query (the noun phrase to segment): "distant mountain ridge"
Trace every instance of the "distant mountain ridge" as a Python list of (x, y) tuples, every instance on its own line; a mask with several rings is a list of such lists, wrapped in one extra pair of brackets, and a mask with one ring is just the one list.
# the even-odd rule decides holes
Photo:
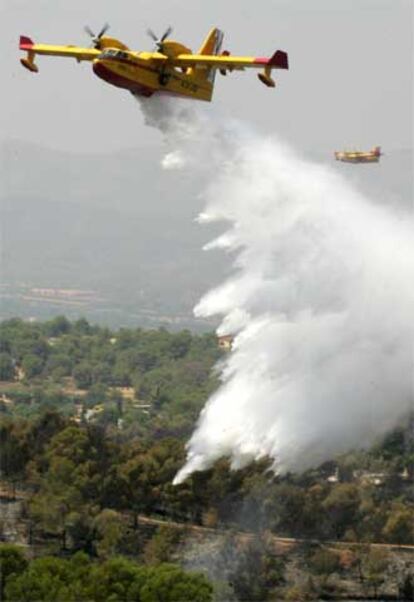
[[(178, 173), (163, 171), (160, 166), (161, 149), (135, 149), (108, 155), (77, 155), (38, 148), (28, 144), (12, 142), (2, 148), (1, 177), (5, 185), (1, 195), (2, 250), (1, 270), (3, 283), (15, 285), (22, 282), (36, 287), (92, 288), (118, 306), (159, 312), (161, 323), (166, 316), (186, 315), (191, 324), (193, 306), (206, 289), (221, 279), (226, 272), (221, 253), (203, 253), (202, 246), (220, 229), (211, 227), (201, 227), (193, 221), (202, 207), (187, 178)], [(51, 314), (55, 314), (57, 309), (50, 307)]]
[[(198, 327), (192, 315), (192, 308), (201, 295), (224, 278), (231, 268), (231, 260), (218, 251), (202, 252), (203, 245), (221, 230), (220, 226), (200, 226), (193, 221), (203, 207), (191, 177), (184, 172), (164, 171), (160, 166), (162, 148), (153, 146), (126, 150), (110, 154), (78, 154), (55, 151), (24, 142), (10, 141), (1, 148), (0, 177), (4, 187), (0, 193), (2, 231), (1, 282), (13, 287), (23, 283), (30, 287), (91, 289), (106, 300), (106, 311), (88, 308), (86, 318), (107, 321), (111, 326), (132, 325), (140, 320), (139, 316), (149, 311), (154, 315), (153, 323), (164, 323), (166, 318)], [(412, 210), (412, 151), (401, 151), (389, 154), (385, 154), (379, 165), (369, 166), (336, 165), (333, 158), (314, 154), (308, 158), (331, 164), (374, 201), (407, 211)], [(44, 305), (40, 308), (33, 304), (23, 305), (21, 300), (8, 299), (0, 309), (0, 317), (10, 316), (14, 311), (44, 318), (62, 312), (62, 308)]]

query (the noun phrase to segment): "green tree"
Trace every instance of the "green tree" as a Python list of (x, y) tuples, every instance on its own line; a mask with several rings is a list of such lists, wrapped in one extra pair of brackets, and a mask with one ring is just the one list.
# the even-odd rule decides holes
[(336, 485), (322, 503), (324, 509), (331, 526), (332, 534), (337, 538), (341, 538), (349, 526), (353, 524), (356, 519), (360, 501), (358, 487), (353, 484), (344, 483)]
[(76, 366), (73, 370), (72, 375), (75, 380), (77, 386), (82, 389), (88, 389), (92, 385), (93, 381), (93, 366), (87, 361), (83, 361)]
[(67, 547), (67, 543), (68, 525), (72, 523), (69, 519), (71, 513), (75, 507), (79, 508), (81, 504), (81, 497), (78, 491), (73, 488), (67, 488), (64, 490), (62, 489), (61, 493), (46, 491), (36, 493), (29, 504), (29, 511), (30, 517), (37, 529), (47, 536), (56, 536), (60, 537), (61, 543), (61, 547), (64, 551)]
[(146, 449), (138, 444), (129, 445), (124, 448), (122, 461), (119, 467), (119, 475), (123, 483), (124, 501), (124, 508), (132, 509), (134, 520), (134, 528), (138, 523), (138, 513), (143, 512), (153, 512), (165, 507), (171, 507), (176, 499), (177, 493), (172, 483), (173, 478), (177, 471), (184, 457), (182, 444), (172, 439), (165, 439)]
[(332, 573), (338, 570), (340, 566), (339, 559), (337, 554), (327, 549), (318, 549), (313, 553), (309, 559), (308, 563), (311, 569), (315, 574), (320, 575), (328, 576)]
[(14, 380), (15, 371), (12, 359), (8, 352), (0, 352), (0, 381), (9, 381)]
[(25, 571), (28, 563), (22, 551), (18, 546), (8, 544), (0, 545), (0, 599), (4, 600), (4, 590), (7, 580), (11, 577), (17, 577)]
[(390, 513), (382, 531), (386, 541), (396, 544), (414, 544), (414, 508), (411, 506), (400, 504), (395, 504)]
[[(66, 547), (69, 527), (76, 532), (85, 531), (85, 525), (90, 524), (91, 518), (91, 513), (88, 502), (94, 500), (95, 504), (99, 503), (103, 477), (101, 469), (100, 460), (105, 461), (105, 453), (100, 456), (86, 429), (70, 426), (55, 435), (48, 446), (42, 459), (42, 471), (38, 477), (38, 490), (32, 499), (29, 507), (31, 516), (38, 528), (61, 537), (62, 548)], [(98, 512), (92, 510), (92, 516)]]
[(191, 345), (192, 339), (191, 333), (186, 330), (181, 332), (174, 335), (171, 341), (170, 345), (169, 352), (174, 359), (182, 358), (187, 354), (189, 350)]
[(94, 521), (94, 526), (96, 530), (98, 542), (97, 541), (96, 547), (99, 558), (109, 558), (119, 553), (120, 544), (125, 536), (126, 528), (121, 515), (116, 511), (109, 509), (103, 509), (96, 517)]
[(85, 397), (85, 401), (89, 406), (93, 406), (97, 404), (102, 403), (107, 400), (107, 387), (102, 384), (93, 384), (88, 391)]
[(157, 532), (146, 545), (144, 551), (144, 557), (147, 564), (159, 564), (172, 561), (171, 560), (172, 555), (182, 537), (182, 533), (176, 528), (165, 526), (160, 526)]
[(13, 576), (7, 580), (5, 590), (6, 600), (16, 602), (31, 602), (35, 601), (50, 602), (76, 602), (75, 593), (72, 582), (73, 577), (73, 573), (68, 562), (59, 558), (45, 557), (31, 562), (27, 570), (18, 576)]
[(67, 426), (67, 421), (59, 412), (54, 409), (48, 409), (40, 414), (33, 422), (31, 425), (30, 437), (31, 453), (32, 457), (35, 455), (43, 452), (47, 444), (49, 444), (53, 437), (61, 431)]
[(8, 350), (14, 359), (21, 364), (26, 356), (32, 356), (37, 358), (44, 362), (47, 358), (49, 351), (49, 346), (46, 339), (40, 331), (39, 326), (25, 323), (20, 320), (12, 320), (2, 324), (3, 340), (7, 341), (8, 345)]
[(139, 595), (135, 597), (130, 595), (130, 590), (135, 582), (139, 582), (140, 586), (145, 581), (146, 571), (130, 560), (122, 557), (116, 557), (94, 566), (91, 572), (86, 589), (86, 599), (96, 602), (124, 602), (127, 600), (141, 602)]
[(58, 379), (66, 376), (70, 376), (72, 372), (73, 368), (73, 362), (70, 357), (70, 356), (61, 352), (53, 353), (49, 356), (47, 363), (45, 367), (45, 372)]
[(49, 337), (58, 337), (63, 334), (67, 334), (71, 328), (71, 324), (65, 316), (57, 316), (57, 317), (49, 321), (44, 324), (44, 330)]
[(73, 331), (78, 334), (83, 335), (88, 335), (92, 334), (93, 330), (91, 326), (85, 318), (81, 318), (74, 322), (73, 327)]
[(36, 355), (28, 354), (23, 357), (21, 364), (21, 366), (24, 372), (25, 377), (29, 379), (41, 374), (44, 364), (42, 358)]
[(387, 551), (383, 549), (371, 548), (369, 552), (365, 557), (363, 561), (363, 569), (367, 583), (372, 587), (374, 596), (377, 599), (379, 587), (385, 582), (387, 577), (386, 573), (389, 563), (389, 556)]
[(15, 480), (23, 476), (28, 461), (32, 452), (30, 426), (28, 422), (20, 419), (16, 420), (5, 418), (0, 422), (0, 445), (1, 449), (0, 460), (0, 466), (2, 473), (5, 478)]
[(311, 554), (308, 560), (308, 565), (313, 574), (320, 578), (313, 584), (319, 586), (320, 592), (322, 594), (332, 594), (333, 585), (330, 581), (330, 577), (339, 570), (340, 566), (339, 556), (335, 553), (327, 549), (322, 548), (317, 550), (312, 554)]
[(302, 533), (303, 517), (303, 511), (305, 504), (305, 492), (298, 486), (287, 483), (275, 484), (266, 500), (266, 511), (270, 517), (270, 529), (293, 536)]
[(188, 573), (177, 566), (169, 564), (162, 564), (158, 566), (148, 569), (147, 576), (143, 585), (141, 579), (136, 581), (131, 587), (129, 591), (129, 599), (138, 600), (141, 602), (173, 602), (211, 602), (213, 598), (213, 590), (212, 586), (204, 575), (197, 573)]

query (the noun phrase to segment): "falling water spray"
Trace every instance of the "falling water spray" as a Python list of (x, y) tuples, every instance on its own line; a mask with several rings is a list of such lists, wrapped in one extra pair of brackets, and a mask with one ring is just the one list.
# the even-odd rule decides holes
[(276, 473), (305, 470), (348, 450), (366, 447), (399, 423), (413, 409), (414, 373), (414, 246), (412, 215), (399, 215), (363, 196), (332, 168), (305, 161), (275, 136), (260, 136), (239, 123), (220, 120), (188, 105), (158, 99), (141, 104), (147, 123), (162, 130), (168, 149), (163, 161), (164, 168), (180, 168), (208, 174), (209, 185), (202, 192), (206, 204), (198, 222), (222, 221), (228, 229), (205, 247), (224, 249), (234, 267), (232, 276), (204, 296), (194, 310), (197, 317), (221, 316), (218, 333), (234, 335), (233, 351), (219, 364), (220, 387), (207, 401), (187, 447), (187, 461), (173, 481), (179, 484), (195, 471), (206, 469), (222, 456), (229, 457), (232, 468), (240, 468), (255, 459), (270, 457)]

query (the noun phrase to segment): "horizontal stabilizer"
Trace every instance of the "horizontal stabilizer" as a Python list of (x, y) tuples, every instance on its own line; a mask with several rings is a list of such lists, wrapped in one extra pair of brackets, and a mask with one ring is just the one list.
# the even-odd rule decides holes
[(36, 73), (38, 72), (38, 68), (36, 64), (28, 59), (24, 58), (21, 58), (20, 61), (23, 66), (30, 71)]
[(269, 87), (275, 87), (275, 85), (276, 85), (274, 81), (270, 76), (265, 74), (266, 73), (259, 73), (258, 76), (259, 80), (265, 85)]

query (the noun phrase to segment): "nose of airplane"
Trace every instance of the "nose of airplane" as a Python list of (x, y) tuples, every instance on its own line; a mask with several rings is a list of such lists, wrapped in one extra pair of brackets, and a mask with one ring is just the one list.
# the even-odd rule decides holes
[(124, 76), (120, 74), (117, 68), (117, 63), (109, 59), (103, 58), (98, 58), (93, 61), (93, 65), (92, 65), (94, 73), (101, 79), (108, 83), (120, 88), (131, 90), (132, 88), (133, 82)]
[(104, 80), (109, 82), (111, 81), (111, 77), (110, 70), (106, 64), (106, 60), (98, 58), (93, 61), (93, 65), (92, 65), (94, 73), (100, 78)]

